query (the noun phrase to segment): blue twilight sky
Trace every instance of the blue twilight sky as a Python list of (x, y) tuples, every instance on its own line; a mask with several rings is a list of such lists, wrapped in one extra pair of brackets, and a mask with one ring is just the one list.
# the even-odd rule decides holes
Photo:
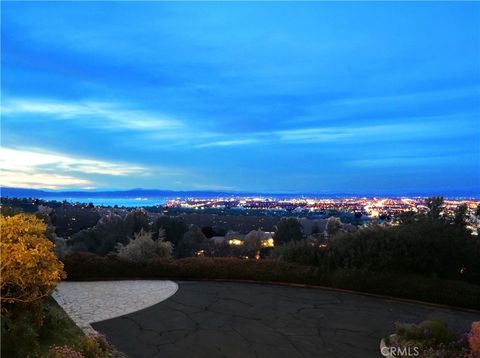
[(2, 134), (2, 185), (38, 188), (115, 188), (206, 189), (277, 192), (342, 193), (412, 193), (453, 192), (478, 195), (480, 186), (480, 2), (367, 3), (327, 2), (280, 3), (94, 2), (1, 2)]

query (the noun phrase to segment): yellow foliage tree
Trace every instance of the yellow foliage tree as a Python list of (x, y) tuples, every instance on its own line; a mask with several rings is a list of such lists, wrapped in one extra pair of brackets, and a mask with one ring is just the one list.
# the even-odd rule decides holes
[(1, 303), (33, 302), (49, 295), (63, 276), (63, 265), (57, 258), (53, 250), (54, 244), (46, 238), (46, 225), (34, 215), (20, 214), (10, 217), (0, 216), (1, 239), (0, 244), (0, 271)]

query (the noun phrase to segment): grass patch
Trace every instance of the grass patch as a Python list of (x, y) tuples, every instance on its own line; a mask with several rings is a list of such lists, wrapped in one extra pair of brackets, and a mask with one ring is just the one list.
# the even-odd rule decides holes
[(2, 333), (1, 356), (8, 358), (63, 358), (67, 357), (104, 358), (112, 357), (117, 358), (127, 358), (124, 354), (108, 343), (105, 336), (96, 333), (86, 336), (80, 328), (79, 329), (52, 297), (50, 297), (40, 302), (30, 303), (26, 305), (15, 304), (2, 314)]
[(49, 314), (44, 318), (44, 323), (40, 330), (39, 341), (39, 347), (38, 352), (42, 355), (46, 355), (49, 349), (49, 347), (53, 345), (60, 346), (66, 345), (74, 347), (79, 347), (85, 338), (85, 334), (83, 332), (70, 318), (54, 299), (50, 297), (47, 302)]

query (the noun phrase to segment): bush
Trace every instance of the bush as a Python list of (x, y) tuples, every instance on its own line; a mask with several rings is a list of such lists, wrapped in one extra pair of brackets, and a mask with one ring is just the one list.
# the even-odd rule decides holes
[(99, 257), (95, 255), (76, 253), (66, 257), (64, 263), (69, 279), (76, 280), (121, 279), (133, 278), (152, 279), (212, 279), (266, 281), (316, 285), (332, 287), (372, 293), (468, 308), (480, 309), (480, 287), (466, 282), (443, 280), (409, 274), (400, 274), (384, 272), (371, 272), (359, 270), (335, 270), (331, 272), (326, 272), (317, 267), (296, 264), (273, 260), (244, 260), (233, 258), (210, 258), (204, 257), (169, 260), (154, 259), (143, 263), (137, 263), (125, 260), (116, 256)]
[(20, 358), (27, 357), (29, 353), (33, 352), (39, 348), (39, 329), (41, 322), (41, 314), (39, 314), (39, 307), (35, 307), (35, 310), (25, 308), (23, 304), (19, 304), (12, 306), (7, 312), (3, 311), (1, 319), (1, 336), (2, 340), (1, 345), (1, 357), (18, 357)]
[(117, 248), (119, 257), (136, 262), (143, 262), (157, 257), (162, 258), (170, 258), (173, 250), (173, 246), (171, 242), (164, 242), (164, 233), (160, 232), (159, 238), (155, 241), (152, 238), (152, 233), (143, 231), (143, 228), (140, 232), (135, 234), (135, 239), (132, 240), (125, 246), (118, 244)]
[(421, 342), (425, 346), (430, 347), (442, 344), (446, 345), (455, 340), (455, 336), (448, 328), (446, 322), (438, 320), (427, 320), (418, 325), (412, 324), (396, 324), (395, 334), (406, 341), (413, 342)]
[(438, 320), (428, 320), (418, 324), (396, 324), (395, 335), (387, 338), (386, 343), (388, 346), (401, 348), (405, 349), (409, 347), (418, 350), (417, 357), (422, 358), (431, 358), (435, 357), (442, 358), (465, 358), (474, 357), (472, 351), (469, 352), (468, 342), (465, 334), (458, 334), (449, 330), (445, 322)]
[(158, 236), (160, 230), (165, 230), (165, 240), (172, 242), (176, 247), (182, 239), (184, 235), (188, 230), (188, 226), (183, 221), (179, 219), (166, 216), (161, 216), (152, 224), (152, 230), (154, 234), (152, 239), (156, 240)]
[(100, 219), (95, 226), (78, 232), (71, 237), (69, 243), (73, 251), (88, 251), (100, 255), (106, 255), (114, 250), (118, 244), (127, 244), (134, 235), (142, 230), (147, 231), (150, 229), (149, 218), (148, 214), (142, 209), (138, 209), (128, 213), (125, 217), (118, 215), (115, 211), (111, 211)]
[(128, 243), (129, 237), (133, 236), (134, 232), (128, 231), (127, 232), (125, 220), (121, 216), (114, 213), (102, 217), (94, 227), (80, 231), (75, 234), (70, 238), (69, 243), (73, 251), (88, 251), (100, 255), (105, 255), (114, 250), (118, 243), (124, 244)]
[(72, 346), (66, 345), (61, 346), (55, 345), (51, 346), (47, 354), (47, 358), (107, 358), (111, 356), (111, 348), (104, 335), (96, 333), (83, 338)]
[(109, 358), (109, 345), (104, 335), (98, 334), (93, 334), (83, 339), (80, 344), (80, 350), (85, 358)]
[(72, 348), (66, 345), (62, 346), (59, 346), (53, 345), (50, 349), (47, 354), (47, 358), (85, 358), (85, 356), (79, 352), (76, 351)]
[(360, 230), (353, 234), (338, 234), (330, 243), (324, 269), (355, 269), (380, 272), (408, 273), (459, 280), (467, 280), (474, 283), (480, 283), (480, 241), (474, 237), (463, 227), (438, 220), (423, 219), (419, 221), (392, 227), (373, 226)]
[(271, 257), (276, 259), (283, 260), (287, 262), (297, 263), (307, 265), (320, 265), (325, 254), (325, 249), (320, 247), (316, 241), (306, 240), (302, 240), (300, 241), (292, 241), (280, 246), (276, 246), (271, 253)]
[(468, 308), (476, 309), (480, 309), (480, 302), (478, 298), (480, 294), (480, 286), (465, 282), (432, 278), (418, 275), (384, 272), (371, 272), (359, 270), (336, 270), (331, 273), (331, 284), (333, 287), (396, 297)]
[(189, 257), (196, 256), (199, 251), (208, 249), (210, 243), (198, 226), (192, 225), (189, 229), (184, 235), (182, 239), (179, 243), (175, 250), (175, 256), (180, 258), (185, 257)]
[(468, 334), (468, 339), (469, 347), (471, 351), (471, 354), (469, 358), (479, 358), (480, 356), (480, 321), (477, 321), (472, 323), (471, 331), (469, 335)]
[(72, 252), (71, 247), (68, 246), (67, 240), (63, 238), (55, 237), (53, 243), (54, 241), (54, 251), (57, 256), (60, 260)]
[(4, 304), (23, 303), (32, 302), (48, 296), (61, 278), (63, 265), (57, 258), (54, 252), (54, 245), (45, 237), (46, 225), (34, 215), (20, 214), (10, 217), (1, 216), (0, 223), (2, 230), (0, 249), (2, 256), (0, 274), (1, 298), (2, 310), (7, 308)]
[(21, 358), (31, 356), (41, 352), (47, 353), (48, 347), (53, 344), (60, 346), (73, 343), (84, 337), (83, 333), (69, 318), (65, 313), (51, 297), (47, 299), (27, 304), (16, 304), (10, 307), (8, 311), (3, 313), (1, 321), (2, 325), (2, 342), (1, 346), (2, 350), (2, 357), (17, 357)]
[(341, 227), (342, 229), (342, 224), (339, 218), (338, 217), (334, 217), (332, 216), (327, 219), (325, 230), (329, 238), (331, 238), (341, 231)]
[(298, 219), (293, 217), (283, 218), (277, 223), (275, 231), (274, 238), (275, 243), (280, 244), (285, 243), (291, 241), (298, 241), (303, 239), (303, 229), (302, 225)]

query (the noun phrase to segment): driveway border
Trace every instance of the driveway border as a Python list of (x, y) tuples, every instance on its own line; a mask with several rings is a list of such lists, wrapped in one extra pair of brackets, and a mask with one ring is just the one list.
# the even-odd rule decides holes
[(438, 308), (448, 309), (480, 314), (480, 310), (466, 308), (434, 303), (423, 301), (398, 297), (351, 290), (325, 286), (291, 283), (285, 282), (267, 281), (245, 280), (221, 279), (171, 279), (176, 282), (187, 281), (208, 281), (242, 283), (260, 284), (285, 286), (289, 287), (304, 288), (319, 289), (336, 292), (358, 295), (369, 297), (412, 304), (418, 304)]
[[(375, 298), (412, 304), (417, 304), (437, 308), (449, 309), (466, 312), (480, 314), (480, 309), (474, 309), (448, 305), (435, 303), (424, 301), (379, 294), (351, 290), (325, 286), (305, 284), (274, 281), (241, 280), (230, 279), (188, 278), (166, 278), (162, 277), (157, 279), (160, 280), (170, 280), (175, 282), (190, 281), (230, 282), (235, 283), (243, 283), (273, 285), (301, 288), (319, 289), (336, 292), (358, 295)], [(156, 278), (143, 278), (98, 278), (82, 280), (66, 280), (73, 282), (98, 281), (113, 281), (136, 280), (157, 280)]]

